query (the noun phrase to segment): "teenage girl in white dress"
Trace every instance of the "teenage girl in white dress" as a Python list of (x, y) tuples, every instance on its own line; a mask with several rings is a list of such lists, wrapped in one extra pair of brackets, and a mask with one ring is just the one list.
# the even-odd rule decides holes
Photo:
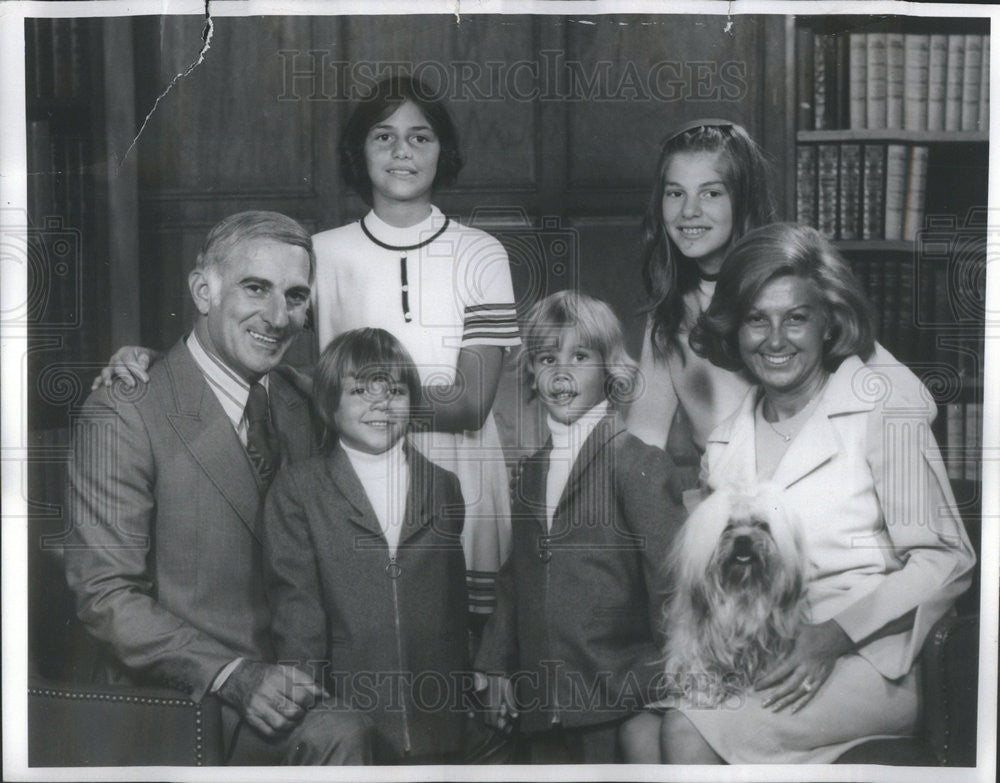
[(359, 221), (314, 236), (317, 265), (313, 292), (314, 324), (321, 349), (337, 334), (359, 327), (379, 327), (393, 334), (412, 356), (421, 374), (426, 430), (411, 435), (411, 440), (429, 459), (459, 476), (466, 507), (464, 540), (471, 611), (485, 620), (495, 601), (494, 578), (510, 547), (510, 514), (507, 475), (497, 427), (491, 411), (500, 378), (505, 350), (520, 344), (508, 258), (503, 246), (487, 233), (449, 220), (431, 202), (434, 188), (452, 183), (462, 165), (457, 133), (444, 104), (421, 83), (406, 77), (392, 77), (377, 84), (370, 95), (356, 106), (345, 127), (339, 149), (343, 178), (373, 208)]

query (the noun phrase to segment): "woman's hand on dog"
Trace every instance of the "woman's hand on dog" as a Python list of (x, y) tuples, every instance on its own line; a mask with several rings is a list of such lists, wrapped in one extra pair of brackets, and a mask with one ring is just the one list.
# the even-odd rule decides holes
[(486, 685), (484, 698), (485, 706), (484, 722), (493, 728), (503, 731), (509, 730), (512, 726), (512, 721), (518, 717), (511, 681), (502, 675), (486, 675)]
[(762, 694), (764, 707), (770, 707), (776, 712), (791, 706), (793, 714), (803, 708), (816, 694), (831, 672), (838, 658), (853, 649), (853, 643), (838, 623), (832, 619), (818, 625), (803, 625), (794, 648), (788, 657), (759, 679), (754, 688)]

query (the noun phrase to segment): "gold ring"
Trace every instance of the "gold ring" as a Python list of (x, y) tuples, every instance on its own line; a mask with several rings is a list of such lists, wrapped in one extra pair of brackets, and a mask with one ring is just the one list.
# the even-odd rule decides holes
[(805, 680), (802, 684), (803, 689), (808, 693), (814, 690), (815, 685), (809, 680)]

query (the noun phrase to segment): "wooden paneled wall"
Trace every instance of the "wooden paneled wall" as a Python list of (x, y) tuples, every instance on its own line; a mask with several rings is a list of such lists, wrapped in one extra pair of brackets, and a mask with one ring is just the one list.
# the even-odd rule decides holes
[[(780, 17), (735, 17), (729, 30), (726, 17), (684, 15), (591, 17), (465, 15), (458, 24), (454, 16), (216, 18), (211, 47), (192, 74), (177, 81), (152, 114), (135, 149), (139, 169), (141, 342), (161, 347), (171, 344), (190, 323), (191, 309), (185, 278), (206, 230), (223, 216), (249, 207), (283, 210), (318, 231), (362, 216), (366, 207), (341, 183), (335, 144), (354, 97), (391, 69), (412, 72), (447, 90), (467, 161), (456, 185), (437, 194), (436, 202), (448, 213), (493, 231), (509, 246), (520, 303), (574, 283), (611, 302), (628, 326), (632, 347), (637, 346), (642, 321), (636, 317), (642, 298), (637, 256), (639, 223), (653, 179), (659, 143), (671, 128), (694, 117), (726, 117), (742, 123), (771, 152), (779, 172), (783, 166), (785, 78)], [(196, 17), (140, 17), (132, 20), (135, 54), (137, 118), (143, 118), (166, 85), (199, 57), (203, 21)]]

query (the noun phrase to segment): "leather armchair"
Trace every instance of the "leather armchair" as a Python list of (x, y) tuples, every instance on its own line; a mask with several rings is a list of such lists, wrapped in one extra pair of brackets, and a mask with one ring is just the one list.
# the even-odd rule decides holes
[(76, 684), (63, 686), (37, 679), (29, 681), (28, 718), (28, 761), (30, 766), (156, 766), (218, 765), (224, 763), (220, 703), (211, 695), (199, 704), (178, 691), (158, 688), (115, 685), (81, 686)]
[(976, 766), (979, 621), (978, 615), (951, 615), (943, 618), (937, 623), (927, 640), (921, 653), (922, 693), (922, 727), (917, 737), (893, 740), (873, 740), (853, 748), (837, 760), (841, 764), (877, 764), (919, 766)]

